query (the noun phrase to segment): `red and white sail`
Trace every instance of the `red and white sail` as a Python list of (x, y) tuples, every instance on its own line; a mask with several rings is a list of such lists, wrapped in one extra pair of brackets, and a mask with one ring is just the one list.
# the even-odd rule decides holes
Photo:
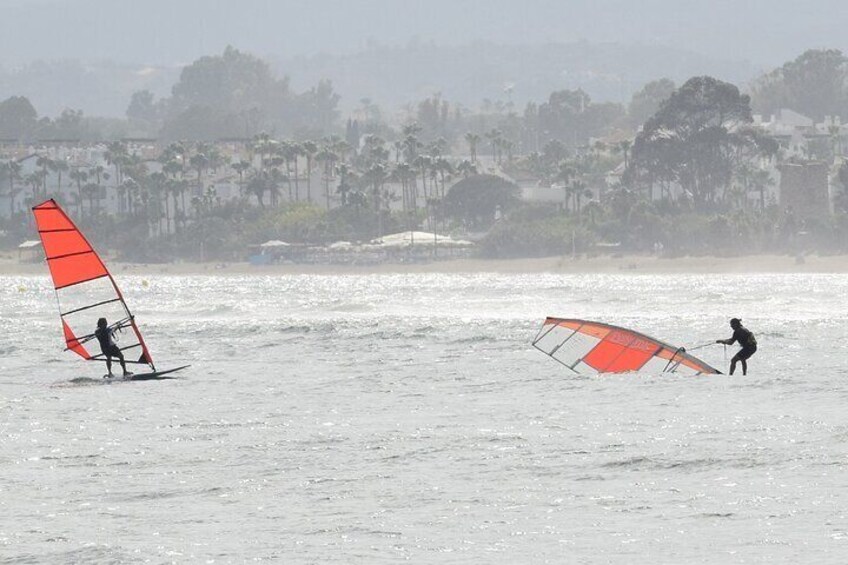
[(105, 360), (94, 334), (98, 318), (106, 318), (111, 328), (115, 330), (118, 347), (123, 351), (128, 363), (147, 364), (155, 371), (152, 359), (134, 318), (127, 305), (120, 290), (102, 260), (81, 232), (54, 200), (50, 199), (34, 207), (33, 212), (57, 296), (66, 348), (87, 360)]
[(718, 370), (678, 348), (637, 332), (603, 323), (576, 319), (564, 319), (548, 317), (533, 342), (533, 346), (574, 371), (581, 374), (643, 372), (657, 374), (666, 372), (691, 375), (704, 374), (719, 374)]

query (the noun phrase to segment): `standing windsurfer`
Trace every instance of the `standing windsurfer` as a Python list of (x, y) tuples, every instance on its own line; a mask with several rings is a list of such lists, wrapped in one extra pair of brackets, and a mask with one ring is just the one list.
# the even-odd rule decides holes
[(114, 339), (113, 329), (109, 328), (107, 322), (106, 318), (99, 318), (97, 324), (97, 328), (95, 332), (95, 336), (100, 344), (101, 350), (106, 359), (108, 375), (109, 377), (113, 376), (111, 368), (112, 366), (112, 356), (118, 359), (123, 371), (123, 376), (128, 376), (133, 374), (127, 371), (124, 356), (119, 347), (115, 344)]
[(734, 332), (731, 338), (724, 340), (717, 340), (716, 343), (727, 345), (732, 345), (735, 341), (743, 348), (731, 359), (730, 372), (730, 376), (734, 374), (737, 362), (741, 362), (743, 375), (747, 375), (747, 361), (757, 350), (757, 342), (752, 332), (742, 326), (741, 320), (737, 318), (730, 319), (730, 325)]

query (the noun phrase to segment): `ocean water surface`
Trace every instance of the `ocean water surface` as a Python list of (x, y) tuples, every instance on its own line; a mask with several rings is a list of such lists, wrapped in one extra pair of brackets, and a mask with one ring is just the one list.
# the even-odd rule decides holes
[[(848, 365), (846, 358), (848, 277), (837, 275), (563, 275), (437, 274), (337, 276), (192, 276), (118, 277), (159, 368), (193, 364), (174, 381), (101, 383), (102, 368), (63, 352), (55, 299), (46, 274), (39, 277), (0, 276), (0, 563), (153, 562), (479, 563), (844, 563), (848, 558)], [(731, 336), (727, 319), (740, 316), (761, 344), (748, 376), (574, 375), (530, 346), (545, 315), (596, 319), (636, 329), (685, 347)], [(734, 349), (715, 346), (698, 351), (705, 360), (724, 369)]]

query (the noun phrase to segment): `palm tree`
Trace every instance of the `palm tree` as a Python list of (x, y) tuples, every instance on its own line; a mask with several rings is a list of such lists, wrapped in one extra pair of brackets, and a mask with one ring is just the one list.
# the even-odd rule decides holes
[(175, 233), (180, 233), (185, 224), (186, 214), (185, 196), (188, 186), (188, 181), (184, 179), (172, 179), (168, 185), (169, 191), (172, 197), (173, 203), (173, 213)]
[[(41, 168), (41, 175), (40, 177), (42, 182), (40, 195), (41, 194), (46, 196), (47, 193), (46, 180), (48, 176), (48, 170), (52, 165), (53, 161), (47, 155), (39, 155), (36, 159), (36, 166)], [(34, 187), (33, 193), (36, 198), (39, 194), (39, 190)]]
[(598, 216), (603, 213), (603, 209), (600, 204), (596, 200), (592, 200), (585, 205), (583, 209), (585, 214), (588, 215), (590, 224), (594, 227), (596, 225)]
[[(108, 180), (108, 174), (103, 166), (98, 164), (94, 167), (90, 169), (90, 173), (94, 174), (96, 180), (96, 184), (101, 185), (104, 176)], [(116, 179), (117, 182), (117, 176)]]
[(276, 207), (279, 205), (281, 193), (280, 190), (280, 185), (284, 182), (288, 180), (288, 175), (283, 173), (277, 168), (272, 168), (268, 174), (268, 172), (262, 173), (265, 178), (266, 189), (269, 191), (271, 207)]
[(82, 194), (88, 197), (89, 201), (89, 205), (90, 213), (93, 217), (95, 209), (95, 198), (99, 196), (98, 194), (99, 190), (99, 185), (92, 183), (88, 183), (82, 187)]
[(264, 200), (264, 194), (267, 188), (264, 176), (262, 173), (256, 173), (248, 181), (246, 187), (247, 193), (254, 195), (257, 199), (259, 205), (263, 208), (265, 207)]
[[(158, 209), (160, 204), (164, 203), (164, 212), (166, 231), (170, 234), (170, 213), (168, 201), (168, 177), (162, 172), (153, 172), (148, 178)], [(157, 219), (158, 232), (161, 234), (161, 220)]]
[(477, 173), (476, 165), (472, 161), (466, 160), (462, 160), (456, 167), (456, 172), (460, 174), (465, 178), (468, 178), (469, 176), (476, 175)]
[(348, 178), (351, 173), (349, 165), (345, 163), (341, 163), (338, 167), (340, 182), (337, 188), (337, 191), (340, 196), (342, 206), (346, 206), (349, 202), (348, 196), (351, 191), (351, 187), (348, 182)]
[(181, 174), (183, 169), (180, 161), (176, 159), (172, 159), (164, 162), (162, 169), (165, 174), (170, 176), (172, 179), (176, 179), (178, 174)]
[(404, 151), (404, 156), (407, 163), (413, 163), (419, 155), (419, 152), (423, 145), (415, 135), (410, 134), (405, 137), (403, 141)]
[(292, 150), (289, 142), (285, 141), (278, 143), (274, 141), (273, 149), (269, 156), (267, 163), (263, 165), (260, 172), (267, 171), (267, 165), (273, 168), (285, 167), (285, 178), (287, 185), (289, 201), (294, 201), (295, 197), (292, 182), (292, 172), (291, 168)]
[(330, 146), (332, 151), (337, 155), (339, 160), (344, 163), (346, 160), (347, 155), (353, 151), (351, 145), (344, 140), (335, 136), (331, 136), (330, 141)]
[(68, 164), (65, 160), (56, 160), (52, 162), (52, 169), (57, 175), (57, 194), (61, 197), (62, 178), (62, 174), (69, 171), (70, 168)]
[(422, 188), (425, 201), (429, 196), (427, 184), (427, 173), (432, 164), (432, 160), (430, 156), (426, 155), (419, 155), (413, 163), (413, 164), (420, 173), (422, 180)]
[(23, 182), (30, 187), (32, 193), (33, 201), (39, 201), (39, 189), (41, 185), (41, 178), (38, 171), (33, 171), (25, 176), (23, 179)]
[(239, 178), (239, 184), (240, 190), (244, 191), (244, 174), (250, 167), (250, 162), (243, 160), (237, 162), (230, 165), (231, 168), (238, 174)]
[(324, 144), (315, 155), (315, 159), (320, 163), (323, 163), (323, 173), (322, 177), (325, 183), (326, 208), (329, 210), (331, 205), (330, 198), (330, 182), (335, 163), (339, 156), (333, 151), (329, 145)]
[(387, 178), (385, 166), (379, 162), (370, 167), (364, 173), (363, 178), (372, 188), (372, 194), (374, 206), (378, 217), (378, 230), (377, 237), (382, 236), (382, 224), (381, 220), (382, 202), (382, 188)]
[(402, 187), (402, 205), (404, 212), (408, 212), (410, 207), (411, 201), (409, 190), (409, 180), (416, 174), (408, 163), (397, 163), (389, 177), (391, 181), (400, 183)]
[(269, 158), (277, 149), (279, 144), (266, 133), (262, 132), (254, 137), (252, 144), (251, 143), (252, 150), (260, 156), (260, 168), (265, 168), (266, 154)]
[(447, 179), (451, 177), (455, 172), (453, 167), (449, 161), (443, 157), (439, 157), (433, 165), (433, 173), (438, 175), (441, 186), (440, 198), (444, 198), (445, 194), (445, 187)]
[(476, 164), (477, 160), (477, 147), (481, 139), (479, 135), (475, 133), (469, 132), (465, 134), (465, 139), (469, 146), (470, 160), (471, 164)]
[(180, 210), (180, 214), (179, 218), (185, 228), (185, 224), (187, 216), (187, 209), (185, 197), (189, 187), (188, 181), (185, 179), (180, 179), (176, 185), (180, 197), (181, 205)]
[(413, 122), (403, 126), (401, 131), (404, 137), (411, 136), (417, 136), (424, 130), (417, 122)]
[(131, 177), (125, 175), (124, 181), (120, 184), (126, 196), (128, 208), (128, 212), (130, 216), (134, 216), (136, 208), (135, 204), (139, 196), (139, 183)]
[(296, 142), (289, 143), (289, 149), (288, 153), (293, 163), (294, 167), (295, 200), (299, 202), (299, 179), (298, 164), (299, 158), (304, 152), (302, 146)]
[(107, 144), (107, 149), (104, 153), (104, 157), (108, 165), (115, 167), (115, 173), (116, 185), (122, 184), (122, 176), (121, 167), (126, 163), (128, 155), (126, 144), (120, 141), (114, 141)]
[(307, 201), (311, 203), (311, 176), (313, 165), (313, 160), (318, 152), (318, 145), (312, 141), (306, 141), (301, 145), (302, 153), (306, 158), (307, 186)]
[(15, 187), (15, 180), (21, 180), (21, 174), (22, 166), (20, 162), (14, 160), (10, 160), (3, 165), (8, 177), (9, 181), (10, 213), (10, 217), (14, 215), (15, 211), (15, 198), (19, 191)]
[(203, 171), (209, 166), (209, 158), (203, 153), (196, 153), (195, 155), (191, 156), (189, 160), (191, 167), (197, 171), (197, 178), (198, 194), (202, 194), (203, 190), (203, 184), (202, 179)]
[(492, 129), (492, 130), (485, 134), (485, 136), (489, 141), (491, 145), (492, 149), (492, 158), (496, 163), (500, 163), (499, 149), (502, 139), (502, 132), (496, 128)]
[(592, 198), (592, 193), (585, 183), (579, 180), (574, 180), (572, 184), (572, 194), (575, 204), (575, 209), (579, 216), (581, 210), (581, 201), (583, 197)]
[(560, 163), (557, 173), (553, 179), (563, 184), (564, 192), (564, 209), (566, 212), (569, 210), (570, 182), (574, 177), (577, 171), (567, 162), (564, 161)]
[(78, 213), (81, 217), (83, 213), (83, 193), (82, 184), (88, 180), (88, 173), (80, 168), (76, 168), (69, 173), (69, 177), (76, 182), (77, 188), (77, 195)]
[(208, 146), (204, 152), (208, 159), (208, 169), (211, 169), (212, 174), (217, 174), (219, 167), (229, 164), (230, 158), (222, 154), (220, 149), (216, 146)]

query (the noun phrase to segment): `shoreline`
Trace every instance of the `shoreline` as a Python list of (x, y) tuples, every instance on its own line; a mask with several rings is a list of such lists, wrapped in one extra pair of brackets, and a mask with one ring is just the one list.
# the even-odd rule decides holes
[[(795, 257), (784, 255), (757, 255), (738, 257), (690, 256), (672, 259), (638, 255), (617, 257), (610, 256), (587, 258), (553, 257), (509, 259), (454, 259), (423, 263), (388, 263), (364, 265), (324, 264), (282, 264), (254, 266), (246, 262), (213, 262), (201, 263), (185, 262), (146, 264), (126, 263), (105, 260), (113, 274), (156, 275), (345, 275), (422, 273), (467, 274), (482, 273), (515, 274), (704, 274), (828, 273), (835, 274), (848, 273), (848, 255), (819, 256), (811, 255), (798, 262)], [(33, 262), (21, 262), (13, 255), (0, 255), (0, 276), (31, 275), (47, 274), (43, 259)]]

